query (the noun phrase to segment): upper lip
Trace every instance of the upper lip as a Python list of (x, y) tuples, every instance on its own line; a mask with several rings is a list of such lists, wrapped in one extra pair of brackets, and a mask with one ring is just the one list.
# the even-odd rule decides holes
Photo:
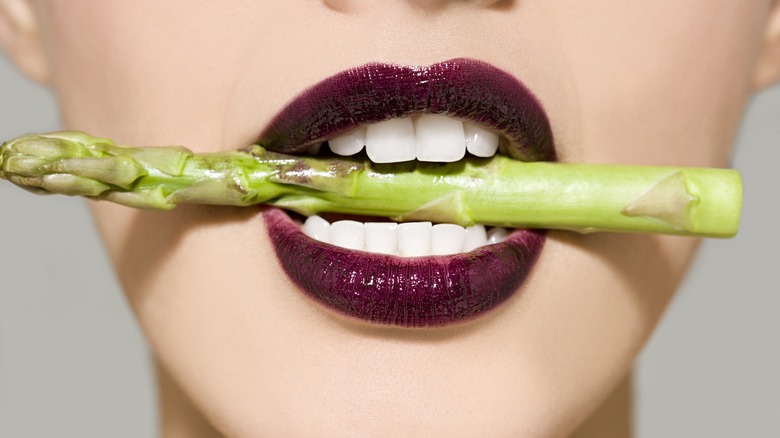
[(552, 132), (548, 118), (542, 106), (528, 88), (512, 75), (490, 64), (472, 59), (458, 58), (426, 66), (415, 66), (381, 63), (370, 63), (338, 73), (320, 82), (301, 93), (275, 116), (261, 134), (258, 143), (270, 150), (287, 153), (301, 153), (310, 145), (325, 141), (361, 125), (424, 113), (444, 115), (477, 123), (505, 136), (510, 141), (506, 151), (511, 157), (525, 161), (556, 161), (556, 154)]

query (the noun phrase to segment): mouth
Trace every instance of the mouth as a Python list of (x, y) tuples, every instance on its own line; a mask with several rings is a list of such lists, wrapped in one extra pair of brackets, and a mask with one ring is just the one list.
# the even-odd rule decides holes
[[(307, 296), (342, 315), (375, 324), (409, 327), (435, 327), (469, 321), (495, 308), (521, 289), (541, 252), (546, 237), (543, 230), (506, 229), (478, 224), (465, 228), (455, 224), (423, 222), (396, 223), (385, 219), (345, 216), (297, 217), (275, 208), (263, 208), (263, 216), (280, 265), (292, 281)], [(510, 74), (487, 63), (471, 59), (456, 59), (426, 66), (371, 63), (336, 74), (304, 91), (276, 115), (260, 136), (259, 144), (272, 151), (294, 154), (364, 155), (380, 169), (404, 171), (396, 163), (417, 161), (451, 163), (470, 155), (487, 159), (499, 153), (523, 161), (556, 161), (556, 154), (550, 122), (541, 105), (528, 88)]]

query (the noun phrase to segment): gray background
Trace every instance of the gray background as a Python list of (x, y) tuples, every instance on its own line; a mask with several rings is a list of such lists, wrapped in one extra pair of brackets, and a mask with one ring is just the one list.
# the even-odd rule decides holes
[[(0, 182), (0, 437), (153, 437), (156, 426), (154, 392), (151, 370), (146, 348), (113, 277), (83, 203), (63, 197), (37, 197)], [(640, 438), (669, 437), (780, 437), (780, 215), (778, 207), (780, 182), (780, 87), (756, 97), (748, 114), (735, 155), (735, 166), (743, 172), (746, 190), (743, 221), (738, 239), (705, 242), (694, 268), (638, 363), (637, 431)], [(0, 140), (31, 132), (57, 129), (57, 118), (53, 100), (45, 91), (17, 75), (0, 56)]]

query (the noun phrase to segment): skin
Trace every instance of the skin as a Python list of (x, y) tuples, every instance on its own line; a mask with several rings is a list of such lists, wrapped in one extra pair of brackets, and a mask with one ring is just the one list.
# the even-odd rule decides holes
[[(523, 1), (260, 1), (158, 0), (52, 1), (0, 0), (0, 41), (21, 70), (49, 85), (58, 98), (64, 127), (112, 138), (122, 144), (182, 144), (199, 151), (237, 149), (251, 142), (277, 111), (304, 88), (347, 67), (374, 61), (425, 64), (462, 56), (485, 60), (516, 75), (536, 93), (550, 116), (561, 161), (721, 167), (728, 164), (729, 150), (747, 99), (754, 91), (773, 82), (780, 73), (780, 7), (776, 1), (691, 0), (654, 2), (533, 0)], [(630, 368), (678, 285), (694, 253), (698, 241), (680, 237), (553, 232), (525, 289), (496, 311), (468, 324), (433, 330), (393, 329), (349, 321), (313, 304), (296, 292), (278, 265), (255, 209), (184, 207), (170, 213), (139, 211), (102, 203), (91, 206), (115, 269), (159, 364), (163, 436), (439, 436), (610, 437), (630, 434)]]

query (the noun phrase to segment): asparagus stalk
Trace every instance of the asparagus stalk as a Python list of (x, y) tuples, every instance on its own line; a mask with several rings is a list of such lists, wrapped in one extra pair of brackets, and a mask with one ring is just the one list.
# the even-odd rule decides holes
[(56, 193), (105, 200), (137, 208), (171, 209), (180, 204), (192, 203), (243, 206), (265, 203), (307, 215), (329, 212), (388, 217), (401, 221), (418, 220), (454, 223), (466, 226), (476, 223), (509, 227), (569, 229), (581, 232), (610, 231), (654, 233), (729, 238), (737, 233), (741, 204), (741, 178), (735, 170), (720, 169), (522, 162), (499, 156), (490, 159), (470, 158), (449, 164), (412, 162), (382, 165), (349, 158), (320, 158), (279, 154), (255, 145), (244, 151), (198, 154), (182, 147), (157, 147), (143, 148), (118, 146), (108, 139), (95, 138), (79, 132), (61, 132), (42, 135), (27, 135), (0, 145), (0, 177), (36, 193)]

